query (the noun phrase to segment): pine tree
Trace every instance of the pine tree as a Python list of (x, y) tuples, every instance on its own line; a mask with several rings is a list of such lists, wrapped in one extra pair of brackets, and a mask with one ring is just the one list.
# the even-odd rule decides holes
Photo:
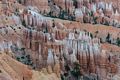
[(26, 24), (24, 19), (22, 22), (22, 25), (26, 27)]
[(80, 75), (81, 77), (80, 68), (80, 64), (77, 62), (75, 62), (74, 65), (74, 67), (72, 71), (71, 72), (72, 75), (78, 79), (79, 79)]
[(106, 42), (111, 43), (110, 36), (109, 32), (106, 38)]
[(120, 46), (120, 38), (117, 38), (117, 46)]

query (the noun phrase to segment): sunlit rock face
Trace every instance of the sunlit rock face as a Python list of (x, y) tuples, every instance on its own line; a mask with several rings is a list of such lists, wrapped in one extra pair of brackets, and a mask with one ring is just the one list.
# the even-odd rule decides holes
[(29, 6), (33, 6), (39, 9), (40, 12), (46, 14), (44, 13), (49, 13), (50, 8), (49, 8), (48, 4), (48, 0), (20, 0), (20, 4), (21, 3), (24, 5)]
[[(99, 10), (97, 12), (97, 6), (105, 10), (105, 16), (107, 16), (117, 20), (119, 19), (119, 10), (115, 10), (113, 13), (113, 8), (112, 3), (99, 2), (98, 0), (95, 0), (93, 4), (89, 4), (89, 0), (76, 0), (77, 2), (72, 1), (74, 0), (50, 0), (53, 2), (47, 3), (50, 1), (44, 0), (20, 0), (17, 2), (4, 0), (3, 3), (9, 3), (9, 5), (5, 6), (2, 5), (0, 18), (1, 18), (0, 23), (0, 71), (0, 79), (7, 80), (44, 80), (60, 80), (61, 75), (68, 71), (64, 68), (67, 64), (71, 71), (75, 67), (74, 63), (77, 62), (80, 66), (81, 75), (84, 77), (88, 75), (90, 77), (94, 76), (94, 78), (98, 77), (100, 80), (119, 79), (120, 67), (119, 68), (120, 61), (119, 57), (120, 47), (115, 46), (117, 42), (120, 46), (119, 39), (120, 29), (113, 27), (104, 26), (100, 24), (101, 19), (103, 11)], [(87, 24), (83, 24), (84, 20), (89, 23), (90, 17), (85, 14), (86, 9), (92, 11), (95, 17), (101, 18), (97, 22), (98, 25)], [(68, 16), (75, 16), (75, 20), (73, 21), (57, 19), (61, 10), (61, 9), (66, 11)], [(45, 17), (49, 11), (49, 6), (51, 11), (54, 16)], [(72, 75), (68, 75), (72, 77), (72, 78), (66, 80), (74, 80)], [(104, 20), (112, 21), (106, 17)], [(101, 13), (101, 17), (98, 17), (98, 13)], [(26, 65), (35, 70), (29, 70), (29, 68)], [(15, 61), (14, 59), (18, 60), (19, 62)], [(51, 18), (55, 16), (57, 18)]]
[[(29, 67), (16, 61), (4, 53), (0, 53), (0, 80), (60, 80), (60, 77), (57, 76), (56, 71), (58, 71), (59, 68), (57, 67), (53, 68), (56, 70), (53, 71), (50, 65), (48, 68), (43, 68), (41, 71), (37, 71), (31, 70), (28, 68)], [(10, 61), (7, 61), (8, 60)]]
[(0, 74), (0, 80), (12, 80), (12, 79), (9, 75), (5, 74), (1, 73), (3, 74)]
[(54, 0), (54, 4), (55, 3), (63, 9), (65, 10), (65, 0), (59, 0), (61, 1), (57, 0)]
[(40, 71), (42, 72), (34, 71), (33, 70), (33, 75), (32, 80), (61, 80), (53, 71), (51, 67), (52, 66), (48, 66), (48, 68), (44, 68)]
[(28, 67), (16, 61), (7, 55), (3, 53), (1, 54), (0, 55), (0, 64), (1, 62), (0, 67), (1, 72), (0, 75), (0, 79), (3, 80), (22, 80), (23, 78), (27, 80), (30, 80), (32, 78), (32, 74), (30, 70), (29, 71)]
[[(57, 37), (53, 36), (55, 40), (55, 42), (50, 43), (49, 39), (45, 40), (45, 38), (43, 37), (41, 37), (44, 43), (44, 40), (47, 41), (46, 45), (42, 44), (44, 45), (39, 44), (39, 48), (34, 47), (38, 45), (32, 42), (32, 47), (30, 47), (30, 43), (27, 43), (27, 44), (26, 48), (30, 48), (33, 51), (38, 51), (38, 49), (40, 49), (39, 50), (41, 54), (39, 54), (35, 53), (33, 58), (36, 59), (44, 61), (44, 64), (39, 61), (37, 61), (37, 63), (39, 62), (43, 66), (41, 67), (48, 65), (54, 66), (55, 64), (60, 62), (59, 60), (60, 54), (65, 55), (66, 55), (65, 57), (67, 58), (67, 62), (72, 65), (73, 63), (74, 62), (78, 60), (81, 66), (85, 72), (94, 73), (98, 72), (98, 73), (103, 79), (106, 78), (107, 74), (107, 70), (106, 67), (108, 66), (107, 61), (108, 55), (107, 57), (106, 51), (103, 50), (101, 51), (99, 39), (95, 38), (96, 39), (91, 39), (90, 34), (87, 35), (87, 33), (83, 31), (79, 31), (79, 29), (77, 34), (72, 31), (71, 29), (70, 33), (68, 30), (67, 34), (68, 32), (68, 36), (69, 37), (65, 36), (67, 38), (63, 38), (61, 39), (61, 38), (60, 34), (56, 32), (54, 33), (56, 36)], [(34, 40), (35, 35), (34, 36), (34, 31), (32, 31), (32, 36)], [(35, 55), (44, 56), (42, 57), (38, 57), (36, 56), (35, 58)], [(36, 38), (35, 40), (39, 40), (39, 38)], [(60, 43), (64, 44), (66, 45), (61, 45)], [(30, 33), (26, 34), (23, 35), (26, 35), (30, 34)], [(36, 65), (36, 66), (40, 66), (37, 64)], [(114, 71), (117, 72), (114, 69), (113, 74), (114, 72)], [(44, 50), (42, 49), (44, 46)], [(38, 36), (41, 35), (40, 33)], [(63, 41), (59, 41), (62, 40), (65, 40)], [(43, 33), (42, 33), (43, 35), (45, 34)], [(40, 51), (42, 50), (43, 52)], [(89, 65), (88, 63), (89, 60)], [(29, 32), (29, 30), (27, 31)], [(59, 32), (61, 32), (60, 30)], [(37, 33), (36, 31), (35, 33)], [(35, 62), (36, 64), (36, 60)], [(28, 39), (29, 41), (29, 38)], [(87, 68), (88, 67), (90, 68)]]
[(57, 0), (53, 0), (54, 3), (62, 9), (68, 12), (70, 13), (68, 14), (73, 14), (74, 9), (73, 2), (72, 0), (60, 0), (62, 1)]

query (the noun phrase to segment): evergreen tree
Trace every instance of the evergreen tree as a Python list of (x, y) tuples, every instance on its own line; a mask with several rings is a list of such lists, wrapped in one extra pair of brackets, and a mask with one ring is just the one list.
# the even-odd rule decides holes
[(24, 19), (22, 22), (22, 25), (26, 27), (26, 24)]
[(120, 38), (117, 38), (117, 46), (120, 46)]
[(90, 33), (90, 36), (93, 40), (93, 36), (92, 33)]
[(74, 65), (74, 67), (72, 71), (71, 72), (72, 75), (78, 79), (79, 79), (80, 75), (81, 77), (80, 68), (80, 64), (77, 62), (75, 62)]
[(111, 43), (110, 36), (109, 32), (106, 38), (106, 42)]

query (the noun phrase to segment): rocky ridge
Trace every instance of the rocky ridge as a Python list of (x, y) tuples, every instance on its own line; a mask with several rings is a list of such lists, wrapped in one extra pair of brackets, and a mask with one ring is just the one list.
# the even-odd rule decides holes
[[(85, 24), (74, 21), (63, 20), (49, 17), (44, 17), (49, 13), (45, 11), (47, 11), (48, 4), (47, 0), (41, 1), (43, 0), (37, 1), (29, 0), (29, 2), (22, 0), (24, 2), (15, 3), (15, 4), (19, 4), (18, 8), (14, 7), (6, 8), (9, 9), (4, 12), (4, 10), (1, 16), (5, 19), (1, 20), (1, 46), (5, 46), (1, 48), (1, 52), (5, 52), (0, 55), (1, 59), (1, 64), (2, 62), (1, 68), (4, 73), (1, 77), (6, 78), (3, 76), (7, 75), (9, 79), (18, 80), (55, 80), (60, 79), (60, 74), (61, 74), (60, 70), (64, 72), (66, 72), (67, 71), (63, 68), (66, 64), (70, 64), (69, 66), (73, 68), (74, 62), (78, 62), (80, 65), (81, 69), (83, 73), (81, 71), (83, 77), (89, 76), (88, 78), (92, 77), (97, 80), (95, 76), (97, 76), (102, 80), (109, 80), (114, 75), (116, 79), (119, 75), (119, 56), (118, 58), (120, 52), (118, 47), (114, 45), (116, 45), (120, 46), (116, 43), (118, 38), (120, 37), (119, 34), (120, 30), (119, 29), (112, 26), (111, 27), (100, 25)], [(26, 59), (23, 55), (29, 55), (31, 60), (32, 60), (33, 64), (31, 64), (31, 67), (37, 71), (30, 70), (24, 65), (14, 60), (7, 55), (10, 55), (15, 59), (25, 64), (27, 64)], [(72, 3), (72, 0), (70, 0), (71, 2), (69, 2), (65, 5), (67, 9), (70, 8), (70, 12), (73, 7), (71, 7)], [(62, 9), (66, 8), (63, 6), (64, 2), (60, 2), (56, 0), (53, 1), (58, 5), (58, 4), (64, 8)], [(74, 77), (70, 75), (66, 77), (69, 80), (74, 78)], [(14, 4), (14, 0), (12, 0), (9, 2)], [(57, 16), (57, 15), (56, 11), (53, 15)], [(18, 9), (18, 12), (16, 13), (15, 9)], [(36, 5), (38, 7), (37, 8), (32, 6)], [(8, 12), (11, 8), (12, 12)], [(8, 68), (4, 68), (4, 66), (8, 66)], [(108, 37), (108, 32), (110, 35), (110, 37)], [(50, 67), (46, 69), (49, 65), (51, 65)], [(44, 16), (40, 15), (42, 14), (46, 15)], [(10, 44), (7, 47), (6, 44)], [(19, 56), (21, 60), (18, 59)], [(27, 73), (26, 73), (28, 70), (29, 74)], [(40, 72), (37, 70), (41, 70)], [(24, 7), (27, 6), (29, 7)], [(13, 47), (12, 49), (10, 48)], [(25, 68), (25, 72), (24, 71)], [(6, 79), (7, 80), (7, 76)]]

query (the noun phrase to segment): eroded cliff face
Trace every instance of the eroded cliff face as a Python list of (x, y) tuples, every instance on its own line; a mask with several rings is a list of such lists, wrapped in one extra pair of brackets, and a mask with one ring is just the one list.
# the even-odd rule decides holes
[[(104, 25), (98, 24), (95, 25), (87, 23), (83, 23), (83, 21), (78, 22), (84, 18), (82, 16), (78, 19), (73, 20), (68, 16), (73, 17), (74, 17), (72, 12), (76, 9), (76, 7), (74, 3), (73, 5), (73, 0), (49, 0), (51, 1), (43, 0), (21, 0), (17, 2), (12, 1), (5, 1), (10, 3), (12, 5), (7, 5), (7, 7), (1, 7), (1, 13), (0, 17), (2, 18), (0, 21), (1, 21), (0, 30), (1, 34), (0, 35), (0, 50), (2, 54), (0, 54), (0, 79), (7, 80), (60, 80), (60, 77), (63, 77), (68, 80), (79, 80), (73, 75), (74, 69), (75, 63), (79, 64), (80, 69), (77, 71), (81, 73), (80, 74), (78, 78), (82, 75), (81, 79), (84, 78), (99, 80), (111, 80), (112, 78), (117, 79), (119, 80), (120, 68), (119, 66), (120, 62), (120, 58), (117, 56), (120, 56), (120, 50), (118, 46), (120, 46), (120, 29), (116, 27), (110, 26), (109, 27)], [(64, 17), (66, 20), (58, 19), (60, 14), (61, 10), (66, 10)], [(81, 14), (79, 10), (75, 13), (77, 14)], [(35, 70), (31, 70), (26, 66), (24, 65), (28, 65), (31, 69)], [(78, 7), (82, 7), (78, 5), (81, 3), (77, 3)], [(88, 1), (86, 0), (83, 2), (88, 3)], [(51, 11), (50, 15), (47, 14)], [(65, 15), (68, 14), (69, 16)], [(17, 61), (13, 60), (16, 59)], [(55, 16), (56, 18), (53, 17)], [(67, 65), (67, 70), (66, 68)]]
[(30, 80), (32, 77), (32, 72), (29, 68), (28, 70), (28, 67), (18, 62), (10, 57), (4, 53), (0, 53), (0, 72), (1, 70), (0, 75), (0, 79), (3, 80), (23, 80), (23, 78), (26, 80)]
[(18, 2), (21, 4), (27, 6), (25, 7), (29, 6), (29, 7), (33, 6), (38, 9), (40, 13), (45, 14), (49, 13), (50, 11), (50, 7), (48, 5), (48, 0), (19, 0)]
[(33, 70), (29, 67), (13, 59), (9, 56), (4, 53), (0, 53), (0, 80), (60, 80), (60, 78), (57, 78), (59, 77), (55, 74), (50, 66), (48, 68), (44, 68), (40, 71), (35, 71)]

